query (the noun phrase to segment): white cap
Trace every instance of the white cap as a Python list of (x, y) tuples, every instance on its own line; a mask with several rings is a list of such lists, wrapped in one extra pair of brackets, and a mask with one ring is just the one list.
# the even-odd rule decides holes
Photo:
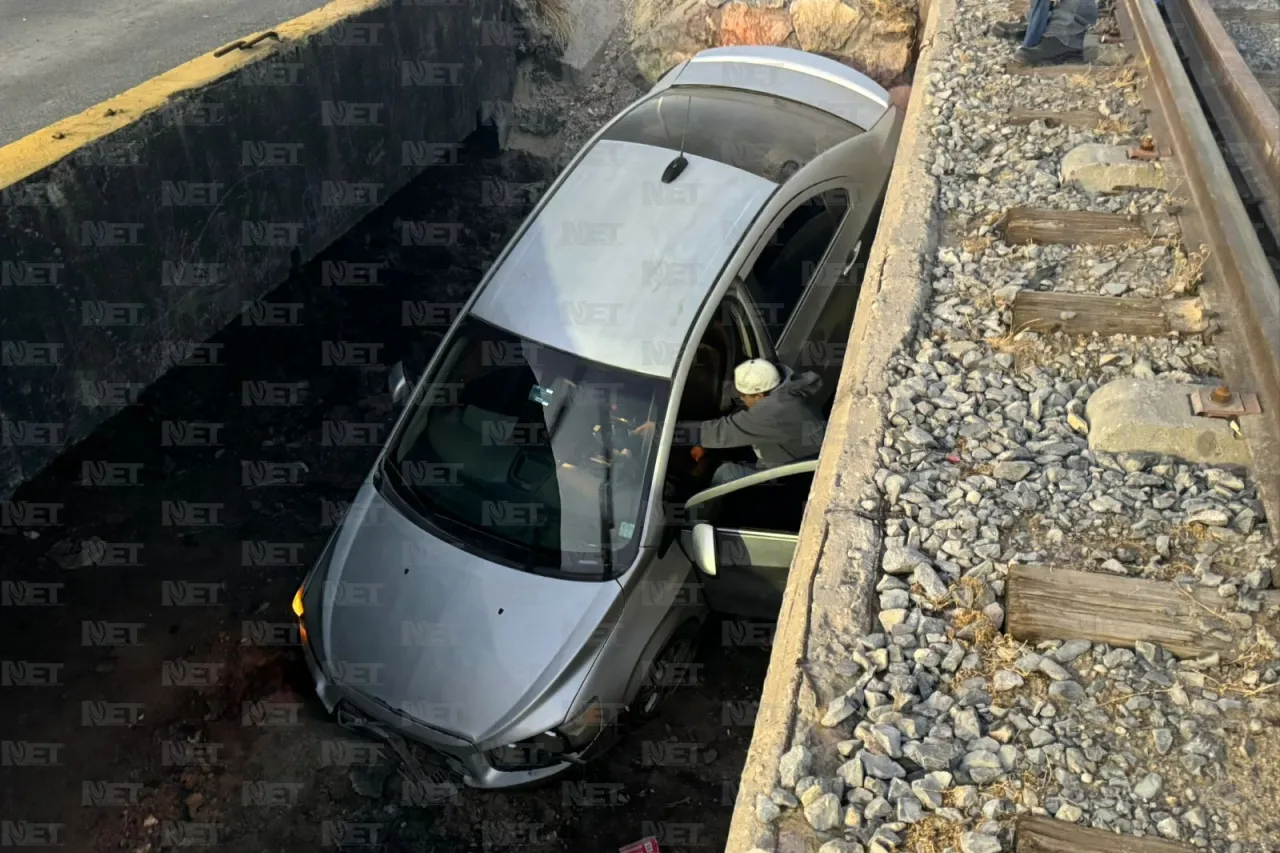
[(735, 369), (734, 377), (736, 390), (743, 395), (763, 394), (773, 390), (781, 383), (781, 377), (777, 368), (771, 363), (763, 359), (752, 359), (739, 364)]

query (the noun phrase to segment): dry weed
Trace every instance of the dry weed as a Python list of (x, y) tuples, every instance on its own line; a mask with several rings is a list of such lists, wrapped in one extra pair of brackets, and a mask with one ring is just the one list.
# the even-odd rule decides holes
[(1180, 294), (1194, 293), (1203, 279), (1203, 271), (1211, 250), (1206, 246), (1202, 246), (1198, 249), (1188, 254), (1180, 244), (1175, 247), (1174, 254), (1174, 269), (1170, 281), (1170, 292)]
[(573, 30), (573, 18), (567, 0), (523, 0), (523, 5), (527, 6), (533, 22), (558, 46), (562, 48), (567, 45)]
[(1127, 136), (1133, 135), (1135, 127), (1132, 123), (1121, 118), (1113, 116), (1107, 116), (1105, 117), (1100, 117), (1096, 126), (1095, 130), (1100, 133)]
[[(910, 827), (907, 833), (906, 848), (914, 853), (945, 853), (945, 851), (960, 849), (960, 839), (963, 829), (963, 824), (951, 821), (934, 814), (930, 814)], [(951, 789), (943, 793), (944, 803), (953, 807), (955, 790)]]

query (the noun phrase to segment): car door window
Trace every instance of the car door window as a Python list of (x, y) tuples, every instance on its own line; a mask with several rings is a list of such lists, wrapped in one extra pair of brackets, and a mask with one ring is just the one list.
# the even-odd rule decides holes
[(772, 345), (776, 348), (805, 291), (822, 263), (851, 208), (849, 193), (844, 187), (836, 187), (814, 194), (791, 211), (772, 234), (743, 280), (764, 322)]
[(721, 496), (710, 509), (709, 519), (717, 528), (798, 534), (814, 476), (814, 471), (806, 471), (751, 485)]

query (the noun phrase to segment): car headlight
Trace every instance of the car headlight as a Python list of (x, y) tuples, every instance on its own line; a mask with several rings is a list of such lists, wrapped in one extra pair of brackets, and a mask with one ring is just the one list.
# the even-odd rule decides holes
[(556, 729), (517, 743), (503, 746), (488, 752), (490, 763), (498, 770), (532, 770), (553, 766), (590, 746), (605, 729), (614, 722), (617, 713), (593, 697), (579, 713)]
[(562, 725), (557, 731), (575, 752), (584, 749), (592, 743), (606, 727), (613, 722), (612, 713), (594, 697), (585, 706), (576, 716)]

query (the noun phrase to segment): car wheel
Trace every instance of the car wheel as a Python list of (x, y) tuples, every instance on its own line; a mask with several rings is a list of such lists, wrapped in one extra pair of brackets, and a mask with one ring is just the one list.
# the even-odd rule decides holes
[(696, 620), (689, 620), (676, 630), (650, 664), (646, 672), (639, 691), (631, 704), (632, 714), (636, 720), (646, 720), (654, 717), (665, 699), (688, 679), (688, 672), (686, 667), (693, 659), (700, 626)]

